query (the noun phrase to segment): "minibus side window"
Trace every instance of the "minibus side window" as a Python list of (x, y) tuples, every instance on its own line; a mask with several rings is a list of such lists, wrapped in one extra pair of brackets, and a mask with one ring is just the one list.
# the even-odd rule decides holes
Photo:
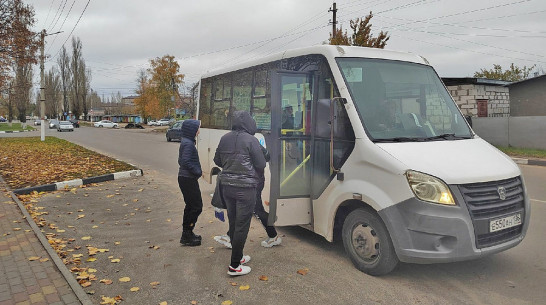
[(200, 97), (199, 100), (199, 118), (201, 122), (202, 127), (206, 128), (210, 127), (210, 107), (212, 92), (212, 85), (210, 79), (204, 79), (201, 83)]

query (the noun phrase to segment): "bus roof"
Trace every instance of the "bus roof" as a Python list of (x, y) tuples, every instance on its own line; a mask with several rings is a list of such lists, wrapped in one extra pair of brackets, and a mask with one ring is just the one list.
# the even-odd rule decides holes
[(327, 45), (319, 45), (288, 50), (236, 65), (211, 71), (204, 74), (201, 78), (205, 78), (230, 72), (236, 71), (255, 66), (283, 59), (306, 55), (317, 54), (324, 55), (328, 60), (340, 57), (354, 58), (355, 57), (393, 60), (410, 62), (429, 65), (428, 61), (423, 57), (410, 53), (382, 49), (351, 46)]

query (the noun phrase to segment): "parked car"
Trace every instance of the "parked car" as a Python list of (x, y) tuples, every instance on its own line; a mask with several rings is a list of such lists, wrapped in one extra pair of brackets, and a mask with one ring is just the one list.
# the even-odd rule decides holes
[(56, 119), (50, 119), (49, 122), (49, 128), (52, 129), (56, 129), (59, 124), (59, 121)]
[(78, 128), (80, 127), (79, 120), (75, 119), (70, 119), (69, 121), (73, 126), (74, 128)]
[(57, 130), (58, 132), (67, 131), (74, 131), (74, 127), (70, 121), (60, 121), (58, 125), (57, 126)]
[(40, 126), (41, 124), (41, 120), (37, 119), (35, 119), (33, 124), (35, 125), (33, 126)]
[(158, 122), (155, 120), (151, 120), (149, 121), (148, 121), (147, 125), (150, 126), (159, 126)]
[(110, 121), (108, 120), (102, 120), (94, 123), (94, 127), (98, 127), (100, 128), (104, 127), (111, 128), (118, 128), (118, 124)]
[(0, 122), (6, 122), (7, 120), (2, 116), (0, 116)]
[(144, 129), (144, 128), (141, 124), (137, 123), (128, 123), (125, 127), (125, 129)]
[(181, 130), (183, 120), (179, 121), (178, 121), (175, 123), (167, 130), (166, 134), (166, 138), (168, 142), (172, 141), (173, 140), (181, 140), (182, 135)]
[(157, 122), (158, 124), (158, 126), (167, 126), (171, 123), (171, 119), (163, 118), (165, 119), (161, 119)]

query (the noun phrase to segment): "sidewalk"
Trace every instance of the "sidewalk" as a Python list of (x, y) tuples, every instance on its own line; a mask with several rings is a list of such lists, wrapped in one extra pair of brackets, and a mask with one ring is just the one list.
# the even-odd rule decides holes
[(5, 183), (0, 180), (0, 189), (2, 193), (0, 199), (0, 305), (47, 304), (67, 304), (72, 305), (81, 304), (77, 297), (40, 242), (24, 217), (16, 203), (7, 192)]

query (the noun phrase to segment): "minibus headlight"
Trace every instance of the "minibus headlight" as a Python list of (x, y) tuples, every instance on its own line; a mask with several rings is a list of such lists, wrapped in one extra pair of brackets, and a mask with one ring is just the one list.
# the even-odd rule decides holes
[(406, 175), (409, 184), (416, 197), (419, 199), (430, 202), (447, 205), (455, 205), (452, 194), (447, 186), (444, 182), (437, 178), (429, 175), (414, 171), (406, 171)]

